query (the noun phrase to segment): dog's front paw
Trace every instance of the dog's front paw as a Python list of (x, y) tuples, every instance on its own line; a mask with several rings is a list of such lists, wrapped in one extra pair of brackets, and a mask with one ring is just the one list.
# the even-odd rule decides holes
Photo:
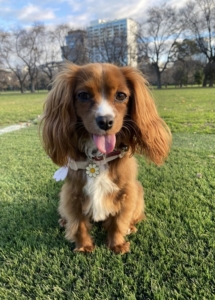
[(136, 233), (137, 232), (137, 228), (133, 225), (130, 225), (130, 226), (127, 231), (127, 235), (129, 235), (133, 233)]
[(66, 219), (62, 218), (61, 217), (58, 221), (60, 227), (63, 228), (65, 227), (67, 223)]
[(128, 242), (124, 242), (123, 244), (112, 246), (109, 248), (116, 254), (124, 254), (130, 251), (130, 243)]
[(92, 251), (96, 248), (95, 247), (94, 245), (86, 245), (84, 246), (76, 247), (74, 250), (74, 252), (78, 252), (89, 253), (94, 252)]

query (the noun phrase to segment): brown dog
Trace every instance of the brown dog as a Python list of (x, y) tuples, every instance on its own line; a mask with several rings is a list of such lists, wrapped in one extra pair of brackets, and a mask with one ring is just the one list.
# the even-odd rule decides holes
[(43, 120), (43, 134), (44, 148), (54, 163), (62, 167), (55, 176), (57, 180), (67, 177), (60, 196), (59, 212), (62, 218), (60, 223), (65, 225), (67, 239), (76, 243), (76, 251), (92, 252), (95, 247), (89, 233), (91, 220), (96, 221), (102, 221), (108, 235), (108, 247), (116, 253), (125, 253), (129, 251), (129, 242), (125, 242), (125, 237), (128, 233), (136, 231), (135, 224), (143, 219), (144, 213), (143, 188), (137, 180), (137, 164), (135, 159), (132, 155), (136, 153), (142, 154), (159, 166), (168, 155), (171, 140), (171, 136), (168, 128), (164, 122), (158, 115), (154, 102), (148, 90), (146, 81), (137, 69), (130, 67), (119, 67), (109, 64), (101, 64), (97, 63), (80, 66), (69, 64), (57, 75), (52, 89), (47, 98)]

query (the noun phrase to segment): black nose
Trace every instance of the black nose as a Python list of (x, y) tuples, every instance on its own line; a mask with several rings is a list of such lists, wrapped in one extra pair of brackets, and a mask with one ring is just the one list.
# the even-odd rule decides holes
[(114, 121), (113, 117), (111, 115), (108, 115), (104, 116), (99, 116), (96, 118), (96, 122), (99, 128), (106, 131), (112, 128)]

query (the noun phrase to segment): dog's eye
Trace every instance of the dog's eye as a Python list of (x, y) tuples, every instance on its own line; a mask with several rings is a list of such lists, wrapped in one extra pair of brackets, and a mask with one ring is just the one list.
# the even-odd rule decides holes
[(91, 99), (91, 97), (89, 93), (85, 92), (81, 92), (79, 93), (78, 93), (77, 97), (82, 101), (87, 101)]
[(115, 97), (115, 101), (116, 100), (120, 102), (124, 101), (127, 97), (127, 95), (125, 93), (121, 92), (117, 92)]

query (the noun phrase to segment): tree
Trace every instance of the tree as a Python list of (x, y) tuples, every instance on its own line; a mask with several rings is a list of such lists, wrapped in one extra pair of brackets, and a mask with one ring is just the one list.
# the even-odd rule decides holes
[(23, 62), (27, 70), (30, 82), (31, 90), (32, 93), (36, 92), (35, 91), (35, 86), (38, 73), (38, 69), (40, 58), (43, 52), (43, 40), (45, 28), (43, 25), (36, 23), (28, 30), (26, 29), (19, 29), (15, 31), (14, 30), (15, 44), (16, 54), (19, 59)]
[(18, 80), (20, 86), (20, 90), (22, 94), (24, 91), (24, 86), (28, 73), (23, 63), (16, 55), (16, 47), (14, 42), (16, 41), (15, 39), (16, 37), (13, 32), (7, 32), (1, 31), (0, 34), (0, 54), (3, 62), (6, 67), (11, 70)]
[(186, 60), (190, 60), (194, 58), (195, 57), (200, 57), (198, 56), (202, 53), (201, 52), (195, 40), (185, 39), (181, 42), (176, 42), (174, 48), (176, 59), (177, 60), (185, 61)]
[(50, 35), (50, 39), (51, 43), (56, 45), (58, 47), (59, 51), (63, 51), (61, 53), (61, 56), (65, 59), (67, 59), (67, 52), (64, 52), (64, 47), (66, 47), (66, 40), (65, 38), (68, 33), (71, 29), (69, 25), (67, 24), (59, 24), (61, 25), (57, 25), (52, 31), (51, 29), (49, 33)]
[(173, 61), (175, 56), (175, 45), (180, 36), (183, 29), (182, 25), (175, 9), (167, 5), (152, 7), (148, 11), (148, 17), (146, 22), (140, 26), (137, 36), (138, 36), (139, 54), (139, 61), (142, 62), (147, 61), (152, 65), (157, 77), (157, 86), (160, 90), (161, 86), (161, 75), (166, 69), (169, 63)]
[(215, 61), (211, 60), (213, 61), (208, 62), (205, 67), (204, 70), (204, 75), (203, 84), (204, 88), (206, 86), (207, 82), (209, 82), (209, 86), (212, 87), (214, 83), (215, 77)]
[(55, 74), (56, 74), (59, 69), (59, 65), (61, 64), (55, 61), (48, 61), (46, 62), (45, 62), (39, 66), (39, 68), (41, 71), (42, 72), (46, 75), (49, 81), (49, 83), (52, 82), (53, 79)]
[(186, 30), (186, 34), (191, 36), (195, 39), (199, 49), (204, 56), (207, 61), (207, 66), (205, 69), (205, 74), (203, 84), (205, 87), (207, 83), (207, 78), (211, 87), (214, 82), (215, 77), (214, 68), (213, 66), (215, 61), (215, 46), (214, 48), (215, 40), (215, 0), (196, 0), (194, 1), (189, 1), (181, 11), (181, 15), (182, 15)]
[(0, 90), (2, 90), (6, 89), (9, 85), (10, 84), (10, 80), (11, 72), (1, 69), (0, 70)]
[(174, 68), (173, 77), (175, 81), (176, 84), (180, 85), (181, 88), (183, 86), (181, 85), (185, 85), (188, 83), (194, 83), (195, 79), (195, 73), (197, 72), (201, 72), (203, 69), (202, 63), (200, 60), (200, 54), (201, 54), (197, 44), (195, 40), (184, 39), (182, 42), (176, 42), (175, 45), (175, 62), (173, 68)]
[(194, 75), (194, 79), (196, 84), (201, 85), (203, 80), (203, 73), (200, 71), (196, 71)]
[(45, 74), (47, 76), (49, 83), (52, 82), (54, 76), (57, 72), (59, 70), (59, 66), (62, 59), (61, 56), (61, 50), (59, 46), (57, 41), (53, 38), (53, 31), (47, 30), (46, 31), (46, 27), (43, 33), (43, 37), (42, 52), (40, 57), (39, 58), (39, 70)]
[(89, 62), (86, 44), (86, 32), (85, 30), (77, 29), (76, 30), (71, 28), (68, 24), (60, 24), (55, 27), (54, 30), (50, 31), (50, 38), (51, 42), (54, 46), (55, 43), (55, 48), (60, 50), (60, 57), (64, 60), (68, 60), (73, 62), (73, 63), (81, 65), (85, 63)]
[(174, 80), (175, 84), (175, 85), (179, 85), (181, 88), (183, 85), (187, 85), (187, 81), (188, 81), (187, 75), (185, 69), (183, 68), (183, 64), (180, 62), (178, 62), (177, 65), (174, 66), (174, 70), (172, 76)]

